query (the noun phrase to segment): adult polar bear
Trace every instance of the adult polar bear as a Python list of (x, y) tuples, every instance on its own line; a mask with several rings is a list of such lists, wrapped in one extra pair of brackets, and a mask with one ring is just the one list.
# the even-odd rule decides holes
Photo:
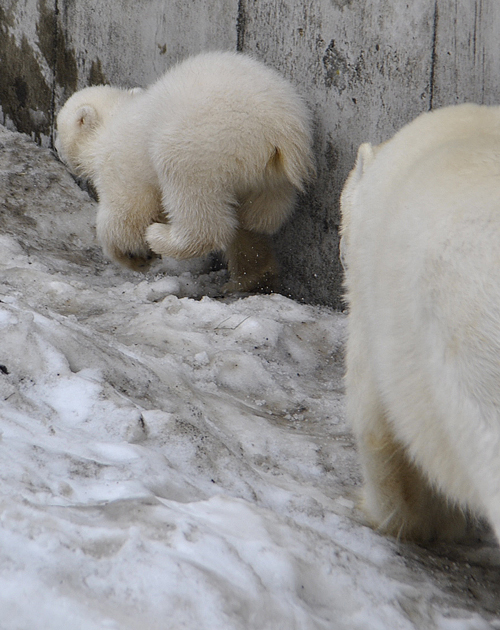
[(249, 290), (265, 287), (275, 279), (277, 269), (268, 236), (278, 230), (290, 215), (297, 194), (314, 171), (309, 114), (303, 102), (289, 83), (275, 71), (245, 55), (227, 52), (211, 52), (192, 57), (174, 67), (147, 90), (124, 90), (108, 86), (87, 87), (71, 96), (58, 114), (56, 147), (61, 157), (75, 173), (92, 181), (99, 196), (97, 223), (98, 238), (108, 256), (136, 270), (147, 266), (152, 252), (180, 259), (200, 256), (218, 250), (226, 252), (231, 278), (225, 290)]
[(357, 162), (342, 191), (342, 256), (346, 272), (347, 301), (349, 305), (346, 385), (348, 413), (357, 438), (365, 480), (364, 507), (373, 524), (387, 533), (412, 539), (457, 538), (464, 532), (466, 511), (488, 519), (500, 541), (500, 107), (461, 105), (423, 114), (380, 147), (360, 146)]

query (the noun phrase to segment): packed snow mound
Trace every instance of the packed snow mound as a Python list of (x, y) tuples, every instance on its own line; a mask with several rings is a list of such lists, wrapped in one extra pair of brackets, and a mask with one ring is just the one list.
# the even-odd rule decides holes
[(210, 261), (159, 261), (145, 276), (104, 261), (94, 235), (95, 205), (51, 154), (23, 136), (0, 128), (0, 629), (91, 630), (99, 628), (167, 630), (373, 630), (404, 629), (481, 630), (500, 627), (500, 552), (491, 537), (470, 545), (426, 548), (400, 544), (367, 528), (355, 505), (360, 476), (352, 436), (345, 422), (342, 385), (342, 355), (346, 316), (326, 308), (300, 304), (280, 295), (220, 298), (226, 271), (210, 271)]

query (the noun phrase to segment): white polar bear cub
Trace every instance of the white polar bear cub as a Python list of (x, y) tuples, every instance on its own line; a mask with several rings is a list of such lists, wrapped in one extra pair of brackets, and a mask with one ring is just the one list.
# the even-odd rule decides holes
[(190, 58), (171, 69), (152, 86), (144, 90), (124, 90), (108, 86), (86, 88), (72, 95), (58, 114), (56, 147), (61, 157), (75, 173), (91, 180), (99, 196), (97, 223), (98, 238), (108, 256), (132, 268), (140, 268), (148, 264), (152, 252), (180, 259), (200, 256), (219, 250), (227, 254), (231, 279), (226, 289), (252, 290), (273, 281), (277, 271), (268, 236), (277, 231), (291, 214), (296, 194), (314, 172), (309, 114), (302, 100), (289, 83), (275, 71), (242, 53), (212, 52)]
[(500, 541), (500, 107), (461, 105), (423, 114), (384, 144), (374, 148), (367, 144), (360, 146), (357, 162), (342, 192), (342, 256), (346, 272), (347, 299), (349, 304), (346, 385), (348, 415), (357, 438), (365, 481), (364, 507), (373, 525), (388, 533), (410, 539), (457, 538), (464, 532), (468, 513), (488, 519)]

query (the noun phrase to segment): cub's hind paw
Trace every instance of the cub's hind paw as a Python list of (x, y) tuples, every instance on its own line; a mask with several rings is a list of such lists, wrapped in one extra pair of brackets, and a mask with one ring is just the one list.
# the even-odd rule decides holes
[(237, 292), (252, 292), (268, 294), (277, 290), (279, 283), (278, 275), (273, 273), (266, 273), (261, 276), (249, 275), (231, 279), (223, 285), (222, 292), (226, 294)]

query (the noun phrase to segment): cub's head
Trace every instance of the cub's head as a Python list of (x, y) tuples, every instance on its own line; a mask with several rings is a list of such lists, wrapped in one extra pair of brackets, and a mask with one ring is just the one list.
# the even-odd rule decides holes
[(123, 90), (109, 86), (96, 86), (83, 89), (72, 95), (66, 102), (58, 114), (55, 147), (61, 159), (70, 169), (73, 173), (81, 177), (92, 178), (95, 168), (95, 150), (94, 141), (100, 130), (106, 123), (109, 117), (118, 104), (125, 99), (130, 98), (132, 92)]

